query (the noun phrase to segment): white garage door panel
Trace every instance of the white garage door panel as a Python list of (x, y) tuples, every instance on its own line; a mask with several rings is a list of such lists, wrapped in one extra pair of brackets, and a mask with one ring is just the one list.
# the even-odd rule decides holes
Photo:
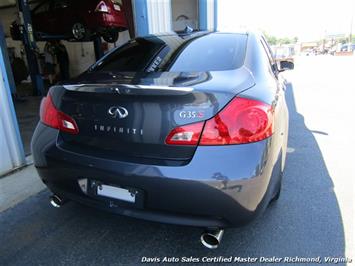
[[(13, 168), (12, 160), (10, 159), (11, 157), (11, 155), (9, 151), (5, 136), (5, 131), (3, 126), (3, 122), (1, 121), (0, 122), (0, 152), (1, 150), (0, 157), (0, 175), (7, 172), (8, 171)], [(1, 117), (0, 116), (0, 121), (1, 119)]]
[(10, 70), (7, 68), (5, 63), (7, 59), (6, 43), (4, 37), (1, 22), (0, 24), (0, 175), (12, 169), (20, 166), (25, 163), (25, 158), (23, 148), (13, 104), (10, 89), (7, 73), (12, 74)]
[(147, 2), (148, 23), (149, 25), (149, 33), (152, 34), (170, 32), (172, 31), (171, 21), (172, 23), (171, 12), (171, 4), (170, 0), (151, 0)]

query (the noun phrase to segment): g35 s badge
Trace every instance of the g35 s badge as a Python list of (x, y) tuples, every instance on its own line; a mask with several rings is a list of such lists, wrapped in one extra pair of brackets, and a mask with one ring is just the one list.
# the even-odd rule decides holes
[(179, 117), (183, 119), (187, 119), (202, 118), (204, 117), (204, 112), (198, 111), (182, 111), (179, 113)]

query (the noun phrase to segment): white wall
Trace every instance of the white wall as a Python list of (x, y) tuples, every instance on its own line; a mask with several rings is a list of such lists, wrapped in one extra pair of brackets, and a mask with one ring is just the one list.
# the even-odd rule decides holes
[(214, 19), (215, 15), (215, 5), (214, 0), (208, 0), (207, 3), (207, 29), (210, 30), (214, 30), (216, 28), (215, 23), (216, 23)]
[(159, 33), (170, 32), (172, 31), (171, 6), (171, 1), (169, 0), (148, 0), (147, 3), (147, 13), (149, 28), (149, 33), (153, 34), (155, 33)]

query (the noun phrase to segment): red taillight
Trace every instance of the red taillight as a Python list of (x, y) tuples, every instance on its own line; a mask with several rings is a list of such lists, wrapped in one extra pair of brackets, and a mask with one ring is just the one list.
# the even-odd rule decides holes
[(166, 139), (166, 143), (170, 145), (197, 145), (200, 138), (201, 133), (204, 123), (205, 122), (201, 122), (197, 123), (186, 125), (179, 127), (176, 128), (172, 130)]
[[(203, 122), (179, 127), (173, 130), (169, 135), (166, 142), (167, 144), (178, 145), (217, 145), (240, 144), (255, 142), (260, 141), (269, 137), (273, 134), (273, 110), (271, 106), (262, 102), (255, 100), (237, 97), (236, 97), (221, 111), (212, 118), (206, 121), (204, 128), (203, 127)], [(186, 127), (194, 128), (195, 137), (194, 141), (172, 142), (170, 141), (172, 136), (177, 133), (184, 132)], [(200, 133), (203, 128), (202, 134)], [(198, 144), (199, 137), (200, 139)]]
[(50, 95), (46, 96), (48, 97), (43, 98), (40, 109), (40, 118), (42, 123), (53, 128), (59, 129), (59, 130), (73, 134), (78, 134), (79, 130), (75, 120), (66, 114), (56, 109), (54, 105)]
[(236, 97), (219, 113), (214, 117), (207, 121), (200, 141), (200, 145), (214, 145), (237, 144), (249, 143), (253, 142), (260, 141), (271, 136), (273, 132), (273, 111), (271, 106), (260, 101)]
[(96, 7), (95, 12), (109, 13), (107, 12), (109, 12), (109, 8), (107, 4), (106, 5), (105, 1), (100, 1), (98, 5)]

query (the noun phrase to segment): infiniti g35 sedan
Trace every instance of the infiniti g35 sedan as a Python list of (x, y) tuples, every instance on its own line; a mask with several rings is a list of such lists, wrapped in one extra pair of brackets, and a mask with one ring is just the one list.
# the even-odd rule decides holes
[(285, 100), (283, 83), (278, 78), (281, 71), (293, 68), (293, 63), (281, 62), (279, 69), (263, 36), (256, 33), (193, 32), (188, 34), (151, 35), (134, 39), (106, 55), (78, 77), (68, 82), (52, 87), (41, 103), (40, 120), (32, 140), (32, 148), (35, 165), (42, 180), (53, 193), (52, 204), (58, 207), (69, 200), (132, 217), (160, 222), (216, 229), (245, 225), (265, 210), (269, 203), (279, 197), (282, 175), (285, 165), (288, 130), (288, 111)]

